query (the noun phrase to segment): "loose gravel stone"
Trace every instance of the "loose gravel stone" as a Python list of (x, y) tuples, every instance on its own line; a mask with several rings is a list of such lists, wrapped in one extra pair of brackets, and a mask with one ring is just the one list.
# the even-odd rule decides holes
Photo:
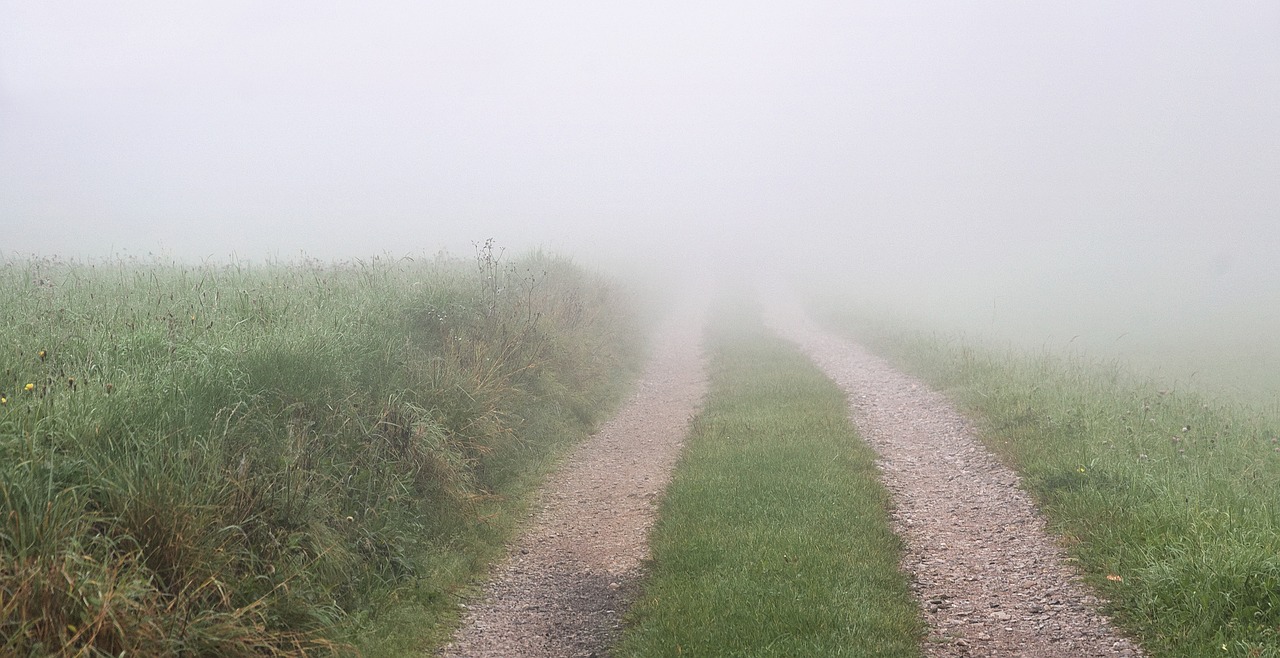
[(481, 599), (469, 607), (454, 641), (441, 652), (447, 658), (510, 658), (592, 657), (604, 655), (620, 633), (622, 616), (640, 585), (642, 562), (648, 555), (647, 534), (655, 518), (657, 505), (706, 388), (705, 367), (700, 351), (701, 317), (690, 313), (661, 331), (652, 360), (633, 394), (621, 411), (588, 441), (578, 448), (542, 489), (539, 509), (524, 533), (495, 572)]
[(930, 634), (923, 651), (930, 657), (1021, 656), (1051, 658), (1142, 656), (1135, 644), (1120, 635), (1097, 609), (1103, 603), (1079, 581), (1060, 546), (1049, 537), (1043, 520), (1014, 472), (1000, 464), (976, 439), (970, 426), (943, 396), (858, 345), (825, 332), (794, 309), (773, 310), (771, 326), (800, 345), (849, 396), (853, 420), (866, 441), (879, 453), (883, 479), (893, 496), (892, 524), (906, 544), (902, 567), (910, 573)]

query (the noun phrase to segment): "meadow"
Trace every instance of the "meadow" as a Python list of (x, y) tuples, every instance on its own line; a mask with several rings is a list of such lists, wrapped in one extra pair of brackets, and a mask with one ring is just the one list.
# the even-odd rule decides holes
[(489, 243), (474, 258), (373, 259), (344, 263), (185, 265), (127, 260), (91, 263), (11, 258), (0, 265), (0, 654), (253, 656), (311, 654), (399, 655), (437, 645), (457, 620), (457, 596), (485, 569), (524, 512), (529, 493), (562, 452), (588, 434), (618, 402), (641, 359), (643, 327), (632, 300), (615, 283), (560, 258), (536, 253), (508, 260)]
[[(1110, 613), (1155, 656), (1280, 656), (1280, 427), (1280, 414), (1256, 394), (1233, 397), (1216, 388), (1196, 388), (1184, 380), (1156, 377), (1142, 364), (1085, 356), (1077, 352), (998, 345), (995, 341), (951, 332), (923, 331), (857, 313), (850, 304), (824, 305), (820, 315), (831, 325), (859, 339), (949, 395), (978, 426), (982, 440), (1000, 459), (1023, 474), (1023, 485), (1035, 496), (1051, 525), (1092, 584), (1111, 600)], [(1226, 381), (1232, 359), (1223, 359), (1214, 378)]]

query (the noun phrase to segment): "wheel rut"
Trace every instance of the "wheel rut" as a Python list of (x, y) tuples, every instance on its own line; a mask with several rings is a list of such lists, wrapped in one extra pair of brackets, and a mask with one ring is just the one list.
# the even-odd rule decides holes
[(879, 453), (883, 480), (893, 496), (892, 526), (906, 544), (902, 568), (909, 573), (930, 634), (923, 648), (929, 657), (1018, 656), (1056, 658), (1143, 656), (1140, 648), (1114, 630), (1107, 617), (1098, 611), (1102, 603), (1079, 579), (1061, 547), (1049, 536), (1043, 519), (1015, 473), (998, 462), (976, 439), (971, 427), (943, 396), (858, 345), (824, 332), (795, 309), (769, 315), (773, 328), (799, 345), (849, 396), (852, 419), (866, 441)]
[(467, 609), (461, 629), (439, 655), (449, 658), (488, 658), (520, 656), (526, 658), (603, 656), (617, 639), (625, 610), (640, 586), (643, 560), (648, 556), (647, 535), (656, 515), (657, 500), (667, 484), (688, 429), (706, 391), (705, 363), (699, 349), (702, 325), (700, 314), (683, 314), (659, 332), (651, 359), (634, 392), (616, 416), (575, 451), (543, 487), (529, 525), (494, 572), (480, 600)]

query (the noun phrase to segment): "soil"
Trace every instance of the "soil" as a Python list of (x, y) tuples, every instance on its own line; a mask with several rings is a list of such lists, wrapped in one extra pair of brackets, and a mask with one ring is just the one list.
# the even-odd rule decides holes
[(942, 395), (853, 343), (824, 332), (793, 309), (770, 315), (774, 329), (798, 343), (849, 396), (853, 421), (866, 441), (879, 453), (883, 480), (893, 496), (892, 526), (905, 541), (904, 571), (908, 573), (930, 632), (923, 651), (929, 657), (1019, 656), (1054, 658), (1143, 655), (1134, 643), (1120, 635), (1098, 609), (1105, 604), (1079, 580), (1061, 546), (1049, 536), (1043, 519), (1015, 473), (998, 462), (976, 439), (973, 429)]
[(699, 316), (687, 313), (660, 332), (652, 358), (633, 395), (614, 418), (574, 452), (543, 488), (525, 533), (511, 546), (504, 562), (497, 567), (481, 599), (466, 611), (461, 629), (441, 654), (450, 658), (524, 657), (533, 658), (602, 656), (617, 639), (628, 603), (639, 591), (643, 561), (648, 557), (647, 534), (655, 518), (658, 498), (664, 490), (706, 388), (705, 364), (699, 350), (702, 323)]

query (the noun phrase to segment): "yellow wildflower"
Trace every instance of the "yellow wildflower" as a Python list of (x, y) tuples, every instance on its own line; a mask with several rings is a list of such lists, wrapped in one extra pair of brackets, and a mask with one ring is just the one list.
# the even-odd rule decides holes
[(24, 388), (25, 391), (30, 392), (34, 390), (34, 383), (27, 383)]

